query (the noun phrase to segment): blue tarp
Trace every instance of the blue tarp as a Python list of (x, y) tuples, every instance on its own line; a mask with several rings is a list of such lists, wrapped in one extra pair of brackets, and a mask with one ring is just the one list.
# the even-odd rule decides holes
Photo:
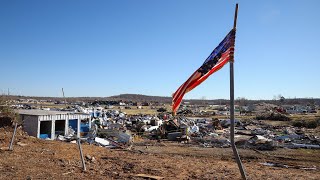
[(97, 112), (99, 111), (90, 113), (90, 116), (93, 117), (100, 117), (101, 113), (102, 112)]
[(89, 124), (80, 124), (80, 132), (89, 132)]
[(76, 131), (77, 131), (78, 125), (78, 120), (76, 119), (70, 119), (69, 122), (69, 127), (70, 125), (72, 129)]
[(40, 134), (40, 138), (42, 139), (46, 139), (51, 137), (51, 135), (49, 134)]

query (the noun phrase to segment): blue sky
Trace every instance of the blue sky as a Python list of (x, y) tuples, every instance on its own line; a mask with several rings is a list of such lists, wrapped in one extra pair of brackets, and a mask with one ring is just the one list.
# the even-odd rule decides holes
[[(281, 0), (255, 1), (169, 0), (156, 1), (144, 0), (110, 0), (106, 1), (58, 0), (53, 1), (33, 0), (24, 1), (0, 0), (0, 93), (6, 93), (8, 88), (12, 94), (35, 96), (61, 96), (61, 88), (64, 88), (66, 96), (109, 96), (127, 93), (166, 96), (170, 96), (204, 61), (209, 54), (232, 28), (235, 4), (239, 1), (239, 9), (237, 29), (235, 60), (235, 97), (245, 97), (249, 99), (270, 99), (280, 94), (287, 98), (300, 97), (320, 97), (319, 69), (320, 65), (320, 15), (319, 11), (320, 1)], [(203, 98), (208, 99), (229, 98), (229, 64), (215, 73), (199, 86), (187, 94), (185, 98)]]

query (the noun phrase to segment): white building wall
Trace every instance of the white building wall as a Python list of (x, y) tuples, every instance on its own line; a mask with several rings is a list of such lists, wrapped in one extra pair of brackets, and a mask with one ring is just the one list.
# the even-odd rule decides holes
[(69, 127), (69, 117), (67, 114), (65, 117), (65, 134), (66, 136), (69, 132), (68, 133)]
[(52, 115), (52, 119), (51, 124), (52, 122), (51, 129), (51, 139), (54, 140), (55, 138), (55, 122), (57, 118), (57, 115)]

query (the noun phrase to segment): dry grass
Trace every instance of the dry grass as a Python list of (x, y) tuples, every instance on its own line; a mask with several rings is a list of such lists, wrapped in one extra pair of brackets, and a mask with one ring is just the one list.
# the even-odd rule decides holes
[[(158, 106), (152, 109), (151, 106), (142, 106), (142, 109), (138, 109), (137, 106), (130, 106), (131, 109), (119, 109), (119, 107), (115, 107), (111, 109), (116, 110), (123, 112), (124, 112), (128, 115), (142, 114), (155, 115), (159, 114), (160, 113), (156, 111), (161, 107), (159, 106), (158, 108)], [(168, 107), (167, 110), (169, 110)]]
[(296, 114), (288, 116), (294, 121), (295, 120), (308, 120), (306, 121), (311, 120), (317, 120), (315, 119), (320, 118), (315, 114)]

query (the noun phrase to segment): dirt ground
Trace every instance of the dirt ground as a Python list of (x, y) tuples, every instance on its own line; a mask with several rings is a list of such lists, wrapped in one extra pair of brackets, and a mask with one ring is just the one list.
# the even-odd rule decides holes
[[(238, 168), (233, 158), (231, 148), (203, 148), (195, 145), (181, 144), (172, 142), (141, 141), (132, 146), (131, 150), (109, 149), (92, 145), (82, 144), (83, 150), (85, 156), (92, 156), (85, 159), (87, 170), (83, 173), (78, 146), (70, 143), (37, 139), (29, 136), (19, 129), (16, 136), (13, 151), (7, 150), (12, 134), (13, 128), (0, 128), (0, 179), (143, 179), (136, 174), (142, 174), (158, 176), (167, 179), (240, 179)], [(246, 149), (240, 149), (239, 152), (241, 157), (249, 179), (320, 179), (320, 157), (319, 150), (300, 149), (279, 149), (275, 151), (257, 151)], [(261, 164), (266, 162), (278, 164), (278, 167), (272, 167)]]

